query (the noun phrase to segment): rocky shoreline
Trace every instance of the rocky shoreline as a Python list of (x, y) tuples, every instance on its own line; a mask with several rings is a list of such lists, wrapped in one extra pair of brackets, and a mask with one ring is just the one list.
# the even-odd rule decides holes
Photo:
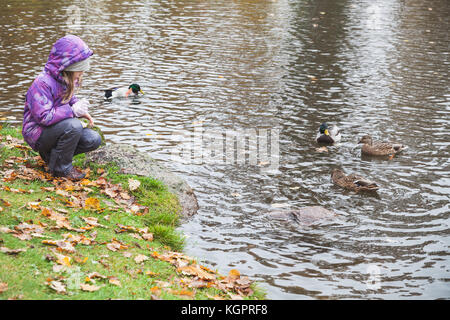
[(99, 164), (104, 164), (114, 162), (120, 167), (120, 173), (137, 175), (150, 177), (160, 181), (166, 185), (171, 192), (177, 195), (180, 205), (182, 209), (180, 214), (182, 218), (187, 218), (197, 213), (198, 207), (197, 199), (192, 189), (185, 181), (165, 167), (162, 163), (139, 151), (135, 147), (125, 144), (117, 144), (111, 143), (105, 145), (94, 151), (86, 153), (86, 162), (95, 162)]

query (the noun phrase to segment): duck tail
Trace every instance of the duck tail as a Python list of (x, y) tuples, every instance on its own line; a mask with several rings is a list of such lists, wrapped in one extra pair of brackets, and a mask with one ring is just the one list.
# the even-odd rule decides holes
[(112, 95), (113, 89), (107, 89), (102, 91), (106, 92), (105, 93), (105, 99), (108, 99), (112, 97)]

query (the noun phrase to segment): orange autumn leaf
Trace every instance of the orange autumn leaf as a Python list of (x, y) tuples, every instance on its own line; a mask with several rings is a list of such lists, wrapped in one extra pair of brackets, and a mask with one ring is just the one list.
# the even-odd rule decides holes
[(75, 251), (75, 249), (71, 243), (72, 242), (70, 242), (63, 240), (43, 240), (42, 243), (45, 244), (56, 246), (59, 249), (63, 251), (66, 251), (70, 253), (74, 253)]
[(56, 253), (57, 258), (56, 262), (61, 265), (69, 267), (71, 267), (71, 257), (66, 256)]
[(175, 290), (168, 288), (170, 289), (167, 289), (168, 292), (174, 295), (190, 297), (192, 297), (196, 294), (193, 291), (185, 290), (184, 289), (180, 290)]
[(205, 280), (213, 280), (215, 279), (215, 275), (207, 272), (201, 269), (199, 265), (190, 265), (186, 266), (177, 268), (177, 272), (187, 275), (197, 276), (199, 278)]
[(0, 198), (0, 202), (3, 206), (10, 207), (11, 205), (11, 203), (5, 200)]
[(240, 277), (240, 273), (239, 271), (235, 269), (231, 269), (229, 272), (229, 277), (232, 279), (238, 279)]
[(85, 199), (85, 208), (88, 209), (100, 210), (100, 201), (96, 198), (90, 198), (92, 197)]

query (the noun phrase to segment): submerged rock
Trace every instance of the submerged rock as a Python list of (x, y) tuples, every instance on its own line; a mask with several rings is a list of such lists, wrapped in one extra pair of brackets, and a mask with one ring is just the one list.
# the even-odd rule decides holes
[(288, 222), (293, 222), (298, 224), (302, 226), (308, 226), (325, 221), (326, 220), (333, 220), (338, 216), (333, 212), (320, 206), (309, 206), (293, 210), (273, 211), (267, 214), (267, 217), (273, 219), (284, 220)]
[(92, 152), (86, 153), (86, 162), (95, 162), (101, 164), (105, 164), (111, 162), (115, 162), (120, 168), (120, 172), (126, 174), (131, 174), (150, 177), (160, 181), (166, 185), (171, 192), (177, 195), (182, 209), (181, 216), (188, 217), (197, 213), (198, 207), (197, 199), (191, 187), (182, 179), (165, 167), (158, 161), (128, 145), (124, 144), (108, 144)]

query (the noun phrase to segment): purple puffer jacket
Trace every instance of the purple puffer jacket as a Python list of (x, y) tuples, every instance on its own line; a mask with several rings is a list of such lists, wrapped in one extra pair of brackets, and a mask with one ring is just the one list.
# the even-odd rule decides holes
[(42, 132), (43, 128), (54, 124), (65, 119), (74, 117), (71, 106), (79, 100), (75, 96), (66, 104), (62, 104), (62, 99), (66, 86), (62, 78), (61, 72), (70, 65), (90, 57), (93, 53), (83, 41), (79, 37), (72, 35), (67, 35), (56, 42), (53, 46), (46, 64), (41, 74), (36, 78), (27, 92), (26, 97), (22, 134), (26, 142), (36, 151), (36, 143)]

